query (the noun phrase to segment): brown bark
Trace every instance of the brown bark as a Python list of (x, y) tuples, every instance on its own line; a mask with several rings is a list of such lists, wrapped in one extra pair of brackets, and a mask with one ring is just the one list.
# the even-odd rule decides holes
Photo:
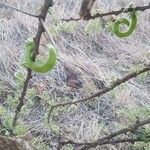
[(80, 16), (83, 20), (87, 20), (91, 17), (91, 13), (90, 12), (95, 1), (96, 0), (83, 0), (82, 3), (79, 14)]

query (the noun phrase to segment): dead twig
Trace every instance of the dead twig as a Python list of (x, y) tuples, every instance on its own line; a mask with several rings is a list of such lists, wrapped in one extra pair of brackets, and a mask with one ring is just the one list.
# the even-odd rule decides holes
[(0, 3), (0, 8), (4, 7), (7, 8), (12, 9), (18, 12), (23, 13), (32, 17), (39, 18), (40, 18), (40, 16), (29, 13), (25, 11), (19, 9), (6, 3)]
[[(88, 18), (88, 20), (93, 19), (100, 18), (112, 15), (118, 15), (122, 13), (126, 13), (131, 12), (134, 10), (135, 11), (144, 11), (148, 9), (150, 9), (150, 3), (147, 5), (143, 6), (139, 6), (132, 8), (127, 8), (129, 9), (125, 8), (122, 8), (118, 10), (108, 12), (104, 13), (98, 13)], [(62, 19), (62, 21), (68, 21), (66, 22), (73, 21), (78, 21), (82, 19), (80, 18), (70, 18), (68, 19)]]
[(101, 90), (98, 92), (94, 94), (89, 97), (74, 101), (67, 102), (63, 103), (59, 103), (52, 106), (51, 107), (50, 111), (49, 109), (48, 120), (48, 124), (49, 122), (50, 119), (49, 119), (52, 112), (55, 108), (64, 106), (69, 105), (75, 104), (88, 101), (94, 99), (92, 98), (98, 97), (108, 92), (113, 90), (115, 88), (133, 78), (134, 78), (143, 73), (150, 71), (150, 64), (149, 64), (147, 65), (143, 68), (141, 69), (131, 73), (127, 75), (121, 79), (118, 79), (115, 81), (110, 85), (106, 87), (102, 90)]
[(100, 138), (96, 141), (92, 143), (84, 143), (86, 142), (81, 143), (72, 141), (62, 142), (61, 141), (62, 145), (71, 144), (73, 144), (77, 146), (83, 146), (83, 147), (79, 149), (81, 150), (85, 150), (96, 147), (96, 146), (100, 146), (108, 144), (127, 143), (125, 142), (131, 143), (140, 142), (144, 141), (144, 139), (134, 138), (135, 139), (131, 138), (117, 139), (114, 140), (113, 138), (117, 138), (115, 137), (119, 136), (123, 134), (126, 134), (127, 132), (131, 132), (131, 133), (138, 129), (139, 128), (147, 124), (150, 124), (150, 118), (147, 119), (142, 121), (139, 121), (128, 127), (120, 130), (114, 133), (112, 133), (105, 137), (101, 138)]
[[(13, 127), (16, 126), (17, 121), (19, 113), (24, 104), (24, 98), (26, 94), (27, 89), (29, 81), (32, 77), (32, 73), (31, 69), (28, 68), (27, 71), (28, 71), (26, 79), (24, 83), (23, 89), (21, 95), (19, 99), (18, 98), (19, 103), (16, 108), (15, 113), (12, 124)], [(33, 52), (33, 56), (32, 58), (34, 62), (36, 57), (36, 56), (38, 53), (38, 52), (40, 41), (41, 36), (44, 31), (45, 31), (41, 22), (39, 20), (39, 23), (37, 33), (35, 37), (34, 38), (35, 46)], [(45, 0), (44, 5), (39, 16), (41, 16), (43, 20), (44, 22), (49, 8), (50, 7), (51, 7), (53, 3), (53, 0)]]

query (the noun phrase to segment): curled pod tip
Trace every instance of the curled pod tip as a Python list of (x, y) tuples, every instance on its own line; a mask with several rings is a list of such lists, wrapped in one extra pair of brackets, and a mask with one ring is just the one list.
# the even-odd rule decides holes
[(42, 63), (43, 64), (39, 64), (33, 61), (32, 58), (32, 54), (34, 47), (33, 37), (31, 40), (31, 38), (29, 39), (25, 42), (25, 48), (26, 46), (25, 51), (26, 49), (25, 54), (25, 61), (24, 65), (32, 70), (36, 72), (43, 73), (45, 73), (53, 69), (56, 63), (57, 59), (56, 52), (55, 48), (51, 45), (49, 44), (47, 45), (48, 51), (48, 56), (47, 61)]
[[(133, 33), (134, 29), (135, 30), (137, 22), (137, 16), (135, 11), (134, 11), (130, 13), (130, 17), (131, 21), (130, 23), (129, 20), (125, 19), (126, 18), (120, 19), (115, 21), (113, 27), (114, 25), (113, 29), (114, 27), (114, 32), (117, 36), (123, 38), (121, 37), (126, 37)], [(128, 26), (129, 29), (128, 30), (123, 32), (121, 31), (120, 30), (120, 25), (124, 25)]]

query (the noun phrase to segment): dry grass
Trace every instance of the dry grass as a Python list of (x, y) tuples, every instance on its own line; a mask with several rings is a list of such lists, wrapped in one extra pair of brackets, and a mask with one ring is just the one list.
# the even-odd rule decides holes
[[(147, 52), (150, 51), (150, 11), (148, 10), (138, 14), (138, 25), (135, 32), (129, 37), (124, 39), (120, 39), (103, 29), (101, 30), (100, 34), (85, 35), (84, 30), (87, 24), (85, 21), (79, 21), (76, 25), (75, 31), (72, 33), (68, 33), (64, 32), (54, 37), (57, 47), (59, 62), (52, 72), (45, 74), (35, 74), (31, 82), (34, 85), (42, 82), (46, 88), (51, 100), (55, 102), (62, 101), (65, 97), (67, 100), (76, 99), (86, 96), (99, 90), (94, 83), (95, 79), (104, 82), (104, 84), (110, 83), (115, 78), (121, 77), (126, 73), (130, 71), (140, 64), (150, 61), (147, 56)], [(113, 92), (102, 97), (93, 102), (93, 111), (89, 106), (89, 104), (80, 104), (74, 112), (70, 107), (65, 109), (69, 110), (57, 116), (60, 120), (57, 120), (64, 137), (76, 140), (77, 141), (89, 141), (97, 139), (99, 137), (99, 133), (105, 133), (102, 125), (106, 123), (110, 124), (109, 120), (113, 123), (109, 126), (114, 126), (117, 124), (115, 116), (115, 110), (118, 107), (124, 107), (149, 104), (150, 97), (149, 88), (145, 81), (140, 83), (135, 80), (133, 80), (126, 84), (125, 88), (118, 88)], [(23, 48), (25, 39), (35, 35), (38, 21), (36, 19), (14, 11), (10, 11), (6, 9), (0, 9), (0, 70), (1, 70), (0, 74), (1, 90), (6, 90), (14, 92), (15, 86), (14, 73), (21, 70), (25, 73), (27, 71), (20, 66), (24, 50)], [(55, 25), (55, 19), (74, 17), (78, 17), (79, 6), (82, 1), (66, 0), (65, 2), (61, 0), (54, 0), (55, 4), (51, 11), (53, 16), (48, 15), (47, 20), (50, 29), (52, 24)], [(97, 11), (104, 12), (111, 10), (117, 9), (123, 6), (128, 6), (130, 1), (108, 0), (110, 1), (98, 0), (94, 6)], [(24, 1), (20, 0), (8, 0), (7, 2), (19, 8), (35, 14), (39, 12), (41, 1), (33, 0), (28, 0)], [(68, 86), (68, 78), (74, 80), (80, 80), (82, 87), (73, 88)], [(136, 5), (141, 5), (148, 4), (150, 0), (131, 0)], [(43, 130), (48, 130), (41, 122), (38, 118), (35, 126), (40, 122), (41, 124), (40, 128)], [(107, 115), (104, 115), (102, 111), (105, 108)], [(113, 145), (111, 148), (107, 147), (109, 150), (116, 149)], [(32, 126), (33, 122), (29, 119), (28, 123)], [(51, 133), (47, 133), (50, 139)]]

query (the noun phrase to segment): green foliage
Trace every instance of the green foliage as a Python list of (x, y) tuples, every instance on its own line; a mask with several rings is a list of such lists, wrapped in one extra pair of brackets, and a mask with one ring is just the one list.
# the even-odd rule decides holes
[[(145, 118), (150, 116), (150, 105), (144, 105), (146, 106), (141, 106), (126, 108), (123, 109), (118, 111), (117, 114), (122, 117), (124, 117), (130, 120), (127, 122), (136, 122), (137, 120), (137, 118), (143, 118), (143, 117)], [(144, 142), (138, 142), (133, 145), (133, 150), (140, 150), (144, 148), (144, 150), (149, 150), (150, 148), (150, 127), (148, 124), (143, 127), (142, 127), (136, 131), (135, 132), (136, 138), (137, 138), (142, 141), (144, 140)]]
[(133, 145), (133, 150), (150, 150), (150, 142), (148, 143), (140, 142), (138, 142)]
[(49, 95), (48, 91), (43, 91), (42, 95), (39, 96), (43, 99), (41, 100), (43, 100), (51, 106), (52, 105), (55, 103), (53, 98), (52, 100)]
[[(127, 83), (122, 83), (124, 84), (118, 85), (120, 86), (115, 89), (109, 92), (111, 99), (114, 100), (116, 99), (116, 94), (118, 94), (118, 92), (122, 92), (126, 91), (128, 87)], [(115, 79), (114, 82), (116, 81)]]
[(138, 142), (133, 145), (133, 150), (142, 150), (140, 149), (149, 150), (150, 148), (150, 126), (148, 125), (145, 126), (145, 127), (138, 130), (136, 134), (137, 138), (142, 141), (145, 141), (143, 142)]
[(16, 87), (17, 89), (22, 88), (24, 83), (25, 77), (25, 75), (23, 71), (21, 70), (20, 70), (16, 72), (15, 75), (15, 81)]
[(22, 122), (19, 122), (17, 125), (17, 127), (16, 125), (13, 131), (15, 134), (20, 135), (25, 135), (23, 134), (27, 133), (28, 129), (30, 128)]
[(94, 34), (97, 33), (95, 34), (100, 34), (101, 30), (101, 23), (99, 19), (95, 19), (93, 20), (89, 20), (85, 28), (85, 32), (86, 34), (90, 34), (90, 35), (94, 33)]
[(33, 99), (36, 95), (36, 91), (34, 87), (30, 89), (27, 89), (27, 91), (26, 96), (27, 100), (25, 104), (22, 108), (20, 114), (20, 115), (24, 116), (29, 114), (32, 107), (34, 103)]
[[(20, 116), (24, 117), (25, 116), (29, 115), (29, 114), (31, 110), (31, 105), (30, 107), (27, 101), (26, 105), (23, 106), (20, 113)], [(27, 107), (27, 105), (28, 105), (28, 106)]]
[[(144, 72), (146, 73), (143, 73), (137, 76), (136, 79), (138, 83), (143, 83), (144, 82), (146, 77), (147, 77), (148, 72)], [(143, 66), (141, 63), (140, 65), (136, 65), (129, 70), (131, 72), (136, 72), (140, 71), (143, 67)]]
[(38, 150), (47, 150), (48, 149), (45, 143), (43, 142), (42, 141), (40, 138), (34, 138), (32, 141), (32, 145)]
[(33, 99), (36, 95), (36, 91), (34, 87), (32, 88), (28, 89), (30, 88), (27, 89), (26, 97), (29, 101)]
[(59, 135), (59, 126), (53, 121), (51, 121), (49, 125), (48, 123), (48, 126), (54, 134)]
[(51, 124), (49, 126), (53, 133), (56, 133), (54, 134), (59, 135), (59, 127), (53, 122), (51, 122)]
[(14, 109), (17, 105), (17, 101), (19, 97), (18, 92), (17, 94), (16, 92), (14, 96), (10, 95), (7, 96), (7, 101), (6, 101), (8, 106), (12, 109)]
[[(23, 135), (28, 132), (29, 127), (25, 124), (23, 122), (19, 122), (13, 129), (12, 124), (12, 123), (14, 115), (14, 110), (15, 112), (16, 107), (18, 104), (18, 100), (20, 96), (21, 91), (24, 83), (25, 78), (25, 74), (24, 74), (23, 70), (20, 70), (16, 72), (14, 76), (15, 85), (15, 89), (16, 88), (14, 93), (12, 93), (5, 95), (4, 99), (7, 99), (5, 100), (5, 104), (4, 106), (0, 106), (0, 119), (1, 117), (2, 125), (0, 127), (0, 134), (2, 135), (9, 136), (13, 133), (12, 132), (17, 135)], [(19, 115), (23, 117), (26, 115), (28, 115), (30, 111), (32, 106), (33, 106), (33, 102), (32, 100), (36, 95), (35, 87), (27, 90), (27, 93), (25, 98), (28, 99), (23, 107), (22, 106), (21, 113)]]
[[(56, 133), (54, 134), (59, 135), (59, 126), (52, 120), (54, 119), (51, 119), (52, 118), (56, 118), (55, 119), (57, 118), (57, 110), (55, 114), (55, 112), (51, 114), (51, 117), (51, 118), (49, 118), (50, 120), (50, 123), (47, 122), (48, 114), (50, 112), (45, 113), (44, 119), (45, 121), (44, 120), (46, 127), (47, 127), (51, 129), (53, 133)], [(54, 111), (55, 111), (55, 110), (54, 109)], [(55, 116), (56, 116), (56, 117), (55, 117)]]
[(12, 127), (12, 118), (13, 118), (11, 113), (10, 115), (10, 113), (6, 111), (3, 117), (2, 116), (3, 127), (1, 127), (0, 131), (1, 129), (1, 133), (3, 133), (5, 135), (10, 135), (13, 128)]
[(76, 24), (78, 23), (74, 22), (63, 22), (56, 20), (55, 19), (54, 24), (51, 25), (50, 29), (49, 29), (53, 36), (57, 36), (63, 32), (69, 33), (73, 33), (74, 32), (76, 28)]
[(101, 21), (101, 29), (102, 29), (107, 33), (111, 33), (109, 34), (114, 35), (114, 28), (113, 27), (114, 23), (113, 18), (110, 18), (106, 20), (102, 18)]
[(70, 144), (64, 146), (64, 150), (73, 150), (74, 149), (72, 145)]
[(11, 125), (12, 121), (11, 116), (10, 118), (7, 114), (7, 110), (2, 106), (0, 106), (0, 118), (1, 118), (3, 122), (3, 126), (0, 126), (0, 134), (7, 135), (11, 134), (9, 133), (11, 132), (8, 132), (12, 130), (12, 126)]
[(144, 115), (146, 117), (150, 116), (150, 106), (148, 105), (144, 105), (146, 106), (138, 106), (140, 107), (136, 106), (138, 107), (125, 108), (118, 111), (117, 114), (120, 116), (124, 116), (128, 118), (128, 119), (132, 121), (136, 121), (136, 120), (137, 117), (142, 118), (143, 118)]
[[(4, 127), (4, 129), (2, 126), (3, 133), (5, 129), (5, 135), (8, 134), (8, 135), (10, 134), (9, 131), (11, 131), (13, 129), (12, 126), (12, 119), (14, 116), (14, 114), (13, 113), (16, 108), (16, 107), (18, 104), (18, 100), (20, 96), (21, 89), (23, 86), (23, 82), (25, 79), (25, 74), (21, 71), (17, 71), (15, 74), (15, 78), (16, 92), (13, 94), (11, 94), (7, 95), (5, 103), (5, 106), (0, 106), (0, 115), (2, 119), (2, 123)], [(34, 88), (30, 89), (29, 90), (28, 88), (26, 97), (28, 100), (24, 106), (22, 108), (20, 115), (22, 115), (24, 116), (29, 114), (30, 110), (30, 109), (33, 104), (32, 100), (35, 95), (36, 95), (35, 90)], [(14, 129), (14, 133), (17, 133), (15, 134), (20, 135), (26, 133), (28, 129), (28, 127), (22, 123), (19, 123)]]
[(0, 117), (4, 116), (6, 113), (6, 109), (2, 106), (0, 106)]
[(142, 141), (142, 140), (146, 143), (150, 142), (150, 126), (146, 125), (148, 126), (144, 128), (144, 127), (138, 130), (136, 134), (137, 138)]
[(105, 28), (105, 31), (111, 33), (111, 35), (114, 35), (113, 28), (113, 22), (111, 21), (109, 21), (102, 27)]

